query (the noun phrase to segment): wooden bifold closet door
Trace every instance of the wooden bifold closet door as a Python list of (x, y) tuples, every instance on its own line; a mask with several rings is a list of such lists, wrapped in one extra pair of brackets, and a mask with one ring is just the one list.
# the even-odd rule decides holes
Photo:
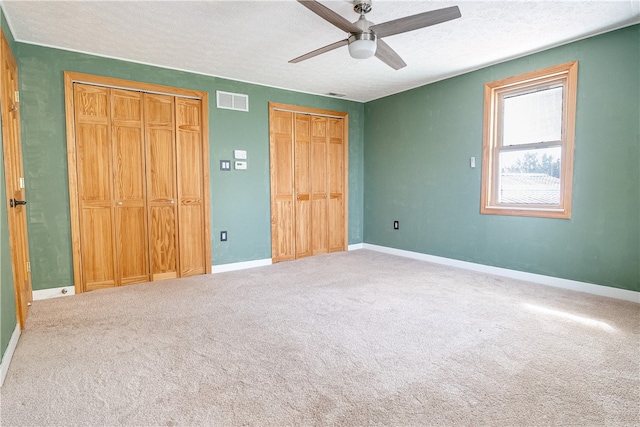
[[(152, 93), (122, 87), (136, 87), (138, 83), (65, 72), (70, 194), (76, 292), (211, 272), (208, 215), (208, 146), (206, 138), (206, 93), (195, 99), (160, 93), (175, 89), (153, 86)], [(97, 78), (99, 84), (83, 83)]]
[(344, 113), (271, 103), (270, 108), (270, 152), (271, 186), (272, 248), (272, 262), (285, 261), (323, 253), (346, 250), (347, 241), (346, 210), (347, 130), (348, 115)]

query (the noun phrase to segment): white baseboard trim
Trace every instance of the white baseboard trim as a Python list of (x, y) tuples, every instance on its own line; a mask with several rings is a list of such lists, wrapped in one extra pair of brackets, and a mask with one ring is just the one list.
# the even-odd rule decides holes
[(364, 243), (364, 249), (430, 262), (485, 273), (536, 283), (544, 285), (582, 292), (623, 300), (640, 303), (640, 292), (616, 288), (549, 276), (474, 263), (436, 256), (377, 245)]
[(364, 248), (364, 243), (360, 243), (356, 244), (348, 245), (348, 251), (350, 251), (362, 249)]
[(271, 258), (267, 259), (264, 259), (233, 263), (217, 265), (212, 265), (212, 274), (246, 269), (265, 266), (272, 265), (272, 259)]
[(15, 350), (21, 333), (20, 326), (21, 325), (17, 324), (11, 337), (6, 350), (4, 354), (0, 363), (0, 387), (2, 387), (6, 376)]
[(33, 291), (33, 299), (34, 301), (67, 296), (75, 295), (75, 286), (65, 286), (67, 287), (62, 287), (46, 289)]

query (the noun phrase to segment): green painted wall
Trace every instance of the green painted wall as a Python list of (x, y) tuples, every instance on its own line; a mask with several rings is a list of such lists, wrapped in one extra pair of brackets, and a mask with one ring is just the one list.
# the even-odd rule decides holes
[[(208, 91), (210, 95), (211, 216), (213, 264), (270, 258), (268, 127), (267, 105), (269, 101), (346, 111), (350, 114), (349, 193), (349, 244), (367, 242), (462, 260), (629, 289), (640, 289), (639, 161), (639, 26), (633, 26), (364, 104), (316, 96), (20, 43), (13, 44), (20, 68), (22, 135), (27, 187), (33, 290), (70, 285), (73, 281), (70, 236), (63, 87), (63, 71), (67, 70)], [(580, 63), (576, 151), (572, 220), (562, 220), (479, 215), (483, 88), (485, 82), (577, 59)], [(245, 93), (250, 96), (250, 113), (215, 109), (215, 90)], [(248, 150), (248, 171), (219, 172), (219, 159), (232, 159), (232, 149)], [(229, 242), (218, 240), (219, 230), (229, 231)], [(478, 159), (477, 169), (467, 167), (470, 155)], [(393, 232), (391, 222), (400, 219), (402, 229)]]
[[(365, 187), (364, 242), (477, 263), (633, 290), (640, 291), (640, 194), (639, 187), (640, 141), (640, 25), (630, 27), (563, 46), (367, 103), (365, 107)], [(483, 85), (488, 82), (574, 60), (579, 60), (579, 73), (572, 219), (562, 220), (484, 215), (479, 214), (480, 201), (483, 103)], [(470, 156), (476, 156), (478, 166), (474, 170), (469, 167)], [(400, 231), (393, 231), (391, 222), (397, 218), (400, 222)]]
[[(73, 71), (200, 90), (209, 91), (211, 186), (211, 216), (213, 265), (271, 258), (268, 114), (268, 102), (286, 103), (349, 112), (349, 243), (359, 243), (363, 241), (364, 108), (361, 103), (310, 95), (189, 73), (26, 44), (18, 43), (18, 58), (20, 65), (21, 109), (23, 150), (29, 206), (29, 242), (34, 290), (71, 285), (73, 281), (64, 106), (63, 71)], [(250, 96), (250, 109), (248, 113), (216, 109), (215, 90), (244, 93)], [(233, 149), (246, 149), (248, 153), (248, 171), (219, 172), (219, 160), (232, 158)], [(228, 242), (219, 242), (220, 230), (228, 230)]]
[[(5, 181), (4, 161), (0, 161), (0, 361), (4, 354), (16, 325), (16, 310), (14, 289), (9, 240), (7, 204)], [(2, 9), (0, 9), (0, 25), (10, 45), (10, 47), (14, 45), (13, 37), (5, 19)], [(2, 135), (0, 131), (0, 153), (3, 153), (2, 140)], [(0, 108), (5, 108), (1, 104)]]

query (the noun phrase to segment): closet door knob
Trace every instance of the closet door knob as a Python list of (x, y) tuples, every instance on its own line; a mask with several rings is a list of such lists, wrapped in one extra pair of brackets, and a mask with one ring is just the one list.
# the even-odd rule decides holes
[(174, 199), (170, 200), (170, 204), (174, 204), (176, 202), (173, 200)]
[(122, 200), (121, 202), (120, 200), (117, 204), (119, 205), (117, 206), (122, 206), (123, 204)]
[(15, 199), (10, 199), (10, 206), (11, 208), (16, 207), (22, 205), (26, 205), (27, 203), (26, 201), (22, 201)]

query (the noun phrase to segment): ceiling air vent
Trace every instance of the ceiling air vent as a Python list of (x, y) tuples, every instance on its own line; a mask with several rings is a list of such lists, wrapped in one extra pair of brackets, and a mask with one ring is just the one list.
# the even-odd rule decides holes
[(217, 108), (228, 109), (249, 112), (249, 106), (248, 95), (242, 94), (232, 93), (220, 91), (216, 91), (217, 97)]

